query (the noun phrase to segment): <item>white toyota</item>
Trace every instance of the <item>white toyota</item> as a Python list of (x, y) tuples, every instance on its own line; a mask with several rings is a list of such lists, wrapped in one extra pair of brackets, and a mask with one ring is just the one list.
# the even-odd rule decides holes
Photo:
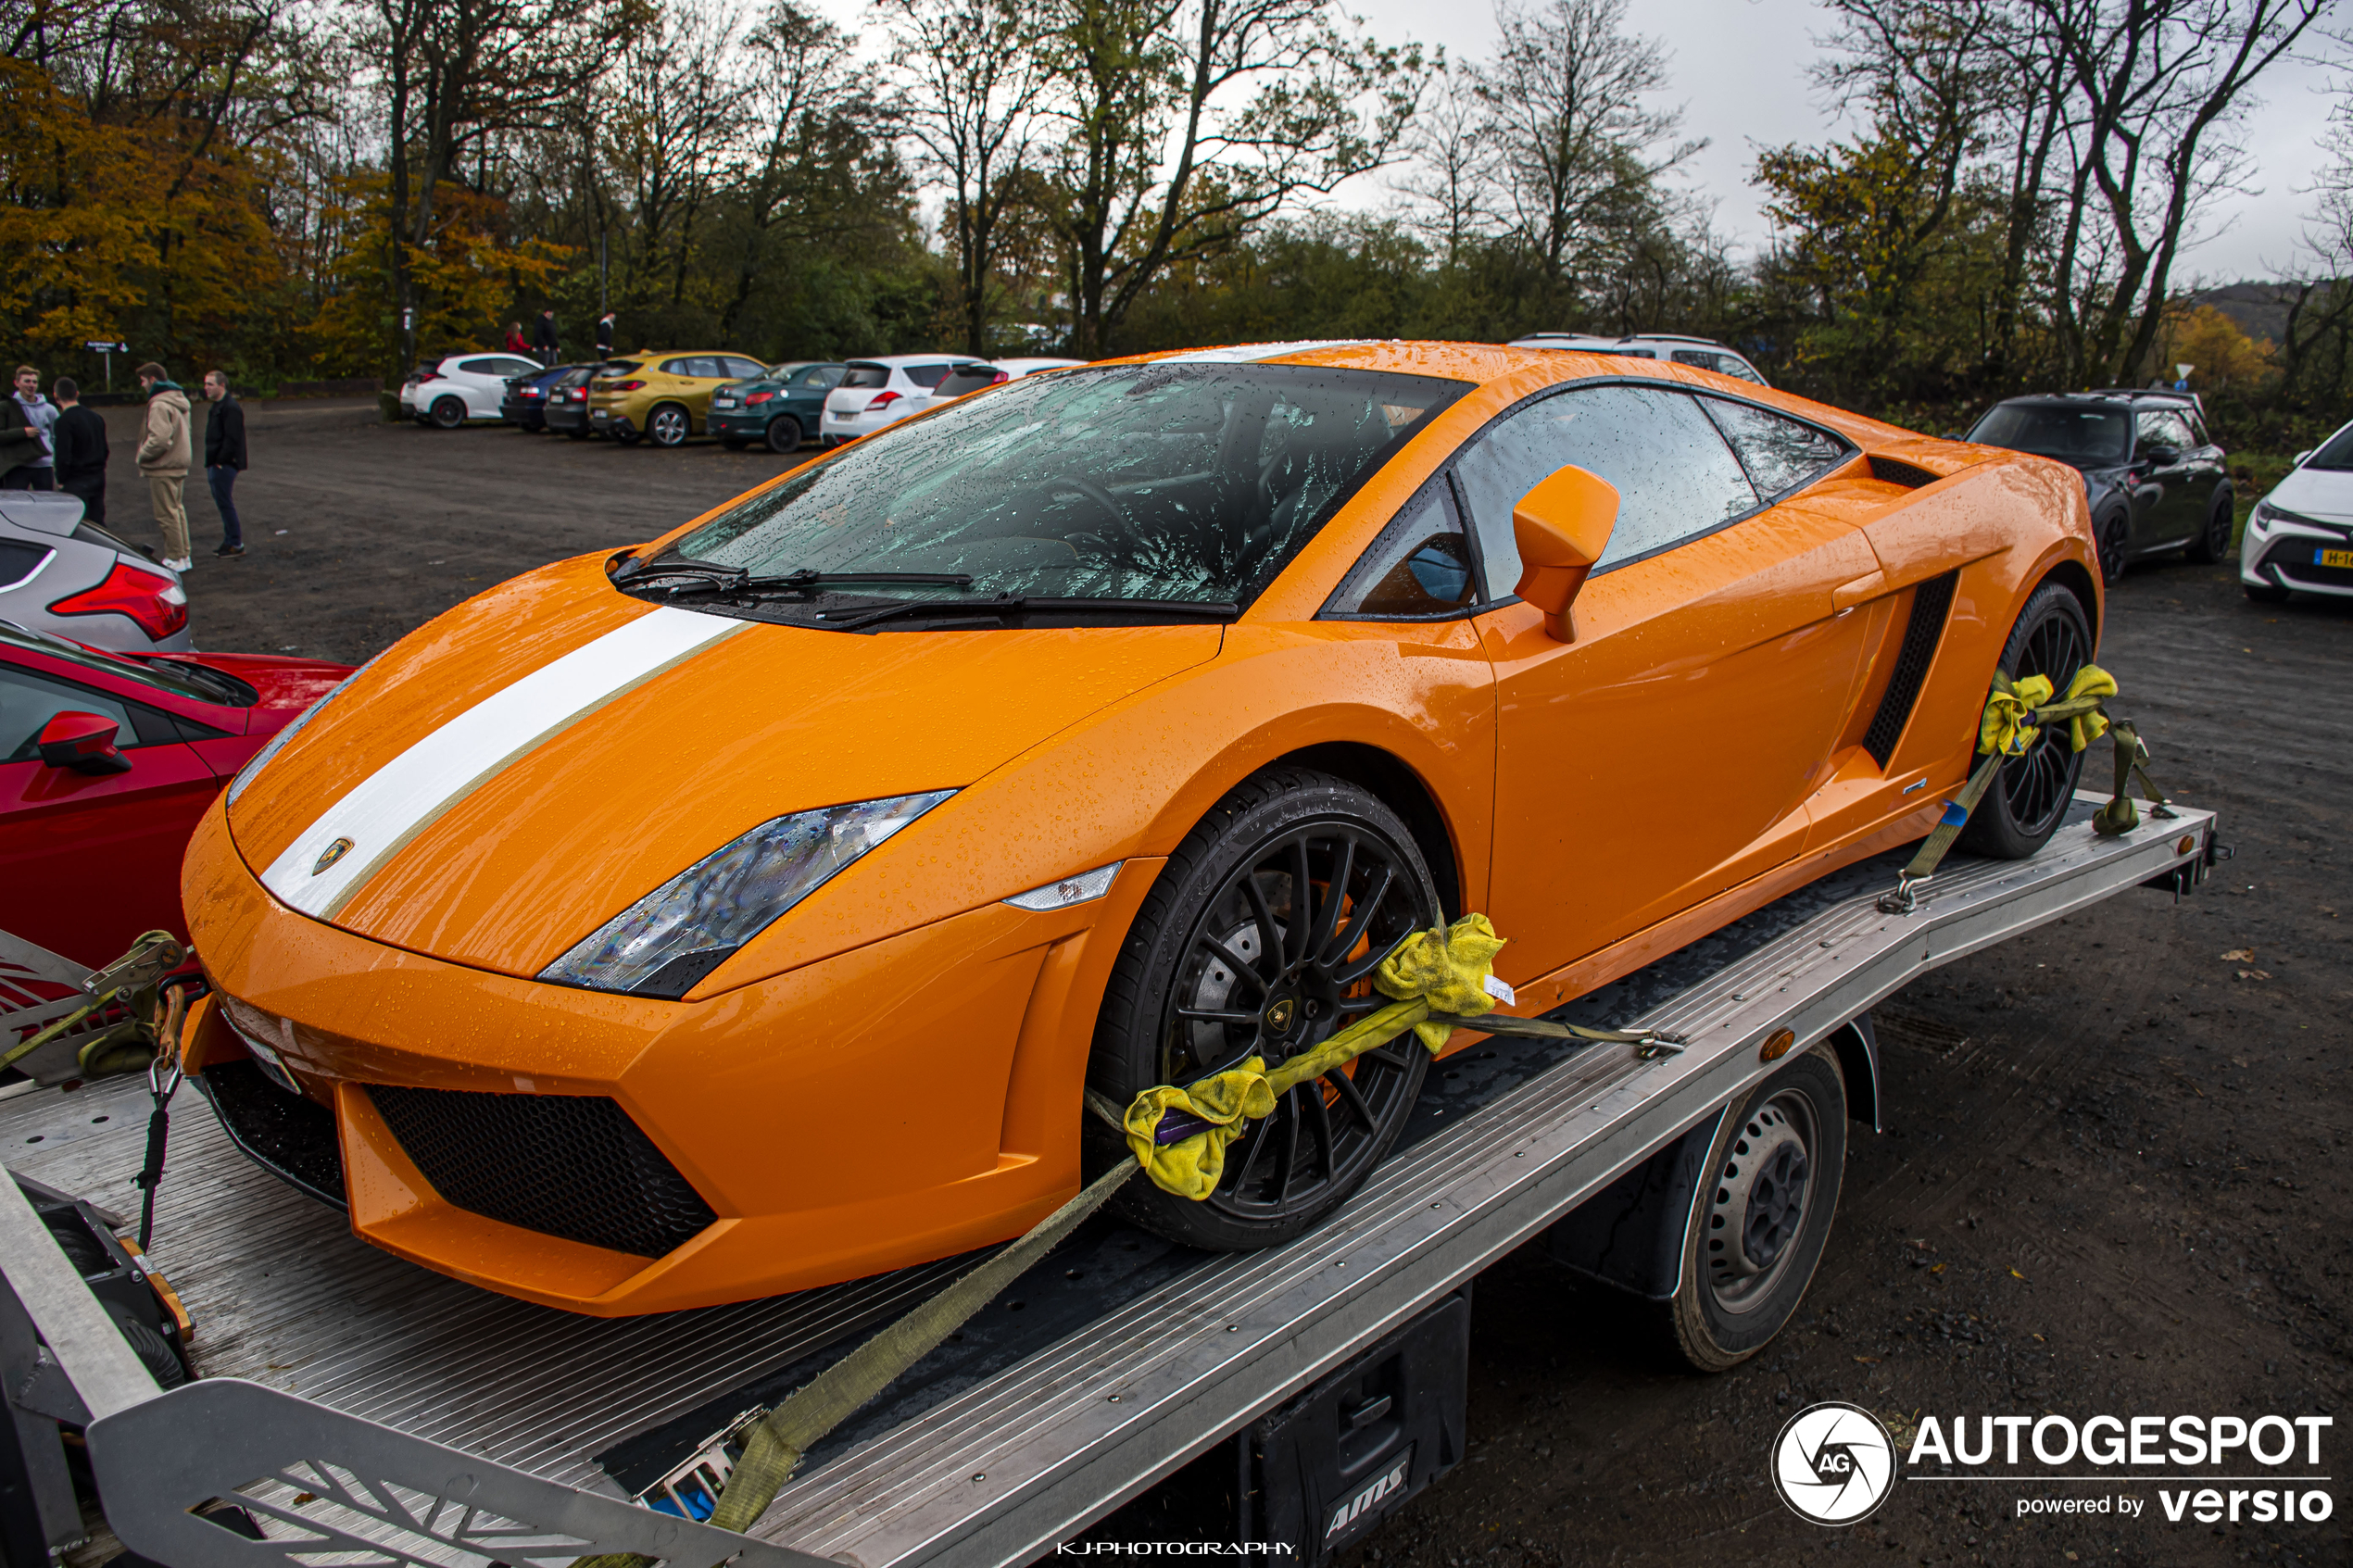
[(2252, 508), (2240, 545), (2240, 575), (2247, 597), (2263, 603), (2286, 601), (2291, 590), (2353, 598), (2353, 423), (2347, 424), (2317, 448), (2300, 455), (2294, 470)]
[(481, 353), (451, 356), (420, 365), (398, 393), (402, 412), (442, 429), (455, 429), (472, 420), (502, 420), (508, 377), (537, 373), (544, 368), (535, 361), (510, 354)]

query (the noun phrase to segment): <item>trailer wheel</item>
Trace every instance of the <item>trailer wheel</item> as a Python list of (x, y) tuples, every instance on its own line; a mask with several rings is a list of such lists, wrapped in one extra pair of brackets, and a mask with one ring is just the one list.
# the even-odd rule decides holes
[[(1137, 915), (1106, 989), (1088, 1072), (1089, 1085), (1120, 1106), (1154, 1084), (1188, 1085), (1255, 1056), (1272, 1067), (1388, 1002), (1371, 987), (1372, 972), (1399, 939), (1439, 920), (1438, 889), (1408, 828), (1386, 804), (1353, 784), (1304, 769), (1278, 768), (1251, 777), (1228, 794), (1172, 853)], [(1410, 1034), (1282, 1096), (1274, 1112), (1228, 1147), (1218, 1187), (1198, 1203), (1135, 1180), (1112, 1201), (1127, 1219), (1175, 1241), (1214, 1250), (1248, 1250), (1300, 1236), (1356, 1189), (1403, 1133), (1428, 1066), (1428, 1054)], [(1088, 1116), (1082, 1144), (1091, 1174), (1131, 1157), (1118, 1135)]]
[(1717, 1129), (1686, 1234), (1680, 1285), (1665, 1308), (1675, 1350), (1694, 1370), (1724, 1371), (1753, 1356), (1777, 1335), (1795, 1311), (1819, 1261), (1831, 1231), (1843, 1175), (1847, 1115), (1843, 1079), (1832, 1047), (1819, 1044), (1760, 1085)]

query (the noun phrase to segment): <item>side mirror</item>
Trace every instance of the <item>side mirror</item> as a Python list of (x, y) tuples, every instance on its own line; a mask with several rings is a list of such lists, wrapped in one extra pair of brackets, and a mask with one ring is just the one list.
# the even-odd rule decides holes
[(2156, 466), (2170, 466), (2178, 462), (2182, 455), (2178, 449), (2170, 445), (2147, 445), (2140, 448), (2140, 456)]
[(1563, 643), (1575, 640), (1568, 612), (1585, 579), (1610, 540), (1621, 500), (1614, 486), (1588, 470), (1572, 465), (1561, 468), (1530, 490), (1514, 508), (1514, 532), (1524, 571), (1515, 590), (1523, 600), (1545, 612), (1547, 632)]
[(2311, 458), (2313, 449), (2307, 449), (2296, 454), (2292, 461), (2292, 467), (2298, 468), (2302, 467), (2308, 458)]
[(119, 726), (115, 721), (86, 711), (67, 710), (53, 714), (38, 734), (37, 746), (43, 765), (94, 775), (117, 774), (130, 771), (132, 764), (116, 746)]

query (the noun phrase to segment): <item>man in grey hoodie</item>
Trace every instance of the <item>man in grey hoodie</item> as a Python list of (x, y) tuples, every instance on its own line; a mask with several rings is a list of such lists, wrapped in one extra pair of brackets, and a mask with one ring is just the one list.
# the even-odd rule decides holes
[(164, 538), (165, 567), (182, 572), (193, 567), (192, 548), (184, 509), (183, 489), (192, 457), (189, 399), (158, 363), (141, 364), (135, 373), (147, 395), (145, 424), (135, 463), (149, 483), (152, 511)]

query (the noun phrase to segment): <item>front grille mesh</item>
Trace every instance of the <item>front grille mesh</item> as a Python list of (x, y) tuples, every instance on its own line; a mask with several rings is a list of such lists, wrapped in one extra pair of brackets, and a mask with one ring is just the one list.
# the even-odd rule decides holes
[(1949, 572), (1919, 583), (1914, 593), (1910, 611), (1890, 680), (1862, 745), (1883, 771), (1909, 720), (1944, 629), (1957, 585), (1957, 572)]
[(608, 1098), (456, 1091), (371, 1085), (369, 1097), (405, 1151), (441, 1196), (454, 1206), (500, 1222), (604, 1248), (650, 1258), (672, 1252), (713, 1222), (715, 1212), (618, 1104)]

